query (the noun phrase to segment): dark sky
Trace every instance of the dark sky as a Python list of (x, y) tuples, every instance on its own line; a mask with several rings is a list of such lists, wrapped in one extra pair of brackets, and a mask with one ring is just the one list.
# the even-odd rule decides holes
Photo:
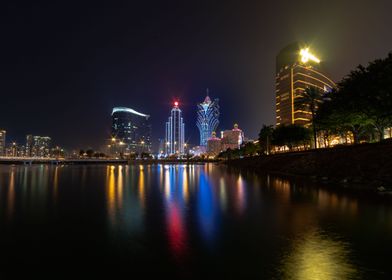
[(164, 124), (168, 116), (173, 99), (178, 97), (185, 115), (186, 138), (197, 145), (199, 135), (196, 126), (196, 103), (204, 99), (206, 87), (210, 88), (210, 96), (220, 98), (221, 112), (221, 129), (230, 127), (237, 121), (247, 136), (255, 137), (263, 123), (274, 124), (274, 91), (275, 56), (279, 50), (289, 43), (298, 40), (306, 41), (319, 54), (332, 78), (338, 80), (356, 66), (387, 55), (392, 49), (392, 1), (241, 1), (169, 1), (160, 1), (106, 1), (105, 5), (97, 2), (69, 1), (11, 1), (0, 8), (0, 128), (6, 129), (8, 140), (24, 141), (25, 134), (50, 135), (54, 142), (68, 148), (87, 147), (99, 147), (109, 137), (111, 108), (115, 106), (126, 106), (151, 115), (154, 139), (164, 136)]

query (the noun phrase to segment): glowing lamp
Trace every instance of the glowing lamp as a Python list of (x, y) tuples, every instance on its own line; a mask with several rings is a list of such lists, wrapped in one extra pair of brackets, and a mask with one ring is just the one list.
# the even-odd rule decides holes
[(174, 103), (174, 107), (175, 105), (176, 107), (179, 105), (178, 101), (175, 101)]
[(309, 52), (309, 48), (305, 48), (300, 50), (300, 58), (303, 63), (307, 63), (310, 60), (316, 63), (320, 63), (320, 60), (315, 56), (311, 53)]

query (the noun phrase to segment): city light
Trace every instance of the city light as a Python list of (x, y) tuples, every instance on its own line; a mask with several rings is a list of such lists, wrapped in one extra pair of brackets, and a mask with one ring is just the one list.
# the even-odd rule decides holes
[(176, 101), (174, 102), (174, 106), (178, 107), (179, 103), (180, 102)]
[(320, 63), (320, 60), (315, 56), (311, 53), (309, 52), (309, 48), (305, 48), (300, 50), (301, 61), (304, 63), (306, 63), (310, 60), (317, 63)]

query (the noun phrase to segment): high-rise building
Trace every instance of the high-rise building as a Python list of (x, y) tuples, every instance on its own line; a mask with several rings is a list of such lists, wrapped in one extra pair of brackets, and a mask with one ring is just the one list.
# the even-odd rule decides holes
[(6, 144), (6, 131), (4, 130), (0, 130), (0, 156), (5, 156)]
[(25, 153), (27, 157), (32, 157), (33, 155), (33, 150), (34, 140), (33, 135), (27, 135), (26, 138), (26, 153)]
[(51, 153), (50, 154), (51, 142), (51, 138), (47, 136), (39, 136), (27, 135), (26, 138), (26, 145), (24, 149), (25, 150), (24, 155), (28, 157), (50, 157)]
[(166, 125), (166, 155), (171, 155), (176, 154), (180, 155), (184, 153), (185, 126), (183, 121), (182, 112), (179, 106), (179, 102), (175, 100), (170, 116)]
[(112, 111), (112, 141), (111, 145), (115, 148), (121, 148), (121, 152), (126, 153), (135, 153), (139, 154), (144, 152), (149, 153), (151, 152), (151, 131), (150, 116), (136, 111), (132, 109), (124, 107), (115, 107)]
[(200, 134), (200, 146), (206, 147), (208, 138), (212, 136), (212, 132), (216, 131), (219, 124), (219, 101), (220, 100), (216, 99), (212, 102), (208, 94), (208, 88), (207, 91), (207, 95), (202, 103), (199, 103), (197, 107), (197, 126), (199, 130)]
[(287, 46), (280, 51), (276, 59), (276, 126), (294, 124), (306, 126), (310, 124), (311, 118), (311, 113), (300, 105), (296, 103), (296, 98), (301, 97), (306, 88), (310, 87), (314, 87), (326, 93), (336, 86), (334, 82), (323, 72), (321, 62), (309, 49), (306, 45), (297, 42)]

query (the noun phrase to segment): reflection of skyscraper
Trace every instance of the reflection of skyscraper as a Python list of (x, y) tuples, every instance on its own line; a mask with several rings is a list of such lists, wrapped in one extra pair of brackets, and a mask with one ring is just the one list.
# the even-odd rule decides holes
[(308, 50), (310, 49), (299, 43), (294, 43), (286, 47), (280, 51), (276, 59), (276, 125), (286, 125), (290, 124), (309, 125), (311, 118), (311, 113), (307, 110), (301, 109), (295, 103), (295, 99), (301, 96), (304, 91), (307, 87), (314, 87), (322, 91), (330, 91), (336, 84), (320, 70), (322, 67), (319, 59)]
[(133, 153), (151, 152), (151, 126), (149, 120), (150, 115), (143, 114), (136, 111), (132, 109), (124, 107), (114, 107), (112, 113), (112, 136), (115, 140), (118, 145), (125, 145), (125, 151)]
[(219, 99), (215, 99), (213, 102), (208, 95), (208, 89), (207, 91), (207, 95), (204, 101), (197, 106), (197, 126), (199, 130), (200, 134), (200, 146), (206, 147), (208, 138), (211, 137), (212, 133), (217, 129), (219, 122)]
[(4, 156), (5, 154), (6, 144), (5, 140), (6, 142), (6, 131), (4, 130), (0, 130), (0, 156)]
[(185, 137), (184, 132), (185, 127), (182, 116), (182, 112), (179, 108), (179, 104), (177, 100), (175, 103), (174, 101), (174, 106), (171, 111), (171, 115), (166, 123), (166, 155), (177, 154), (184, 154), (184, 141)]

